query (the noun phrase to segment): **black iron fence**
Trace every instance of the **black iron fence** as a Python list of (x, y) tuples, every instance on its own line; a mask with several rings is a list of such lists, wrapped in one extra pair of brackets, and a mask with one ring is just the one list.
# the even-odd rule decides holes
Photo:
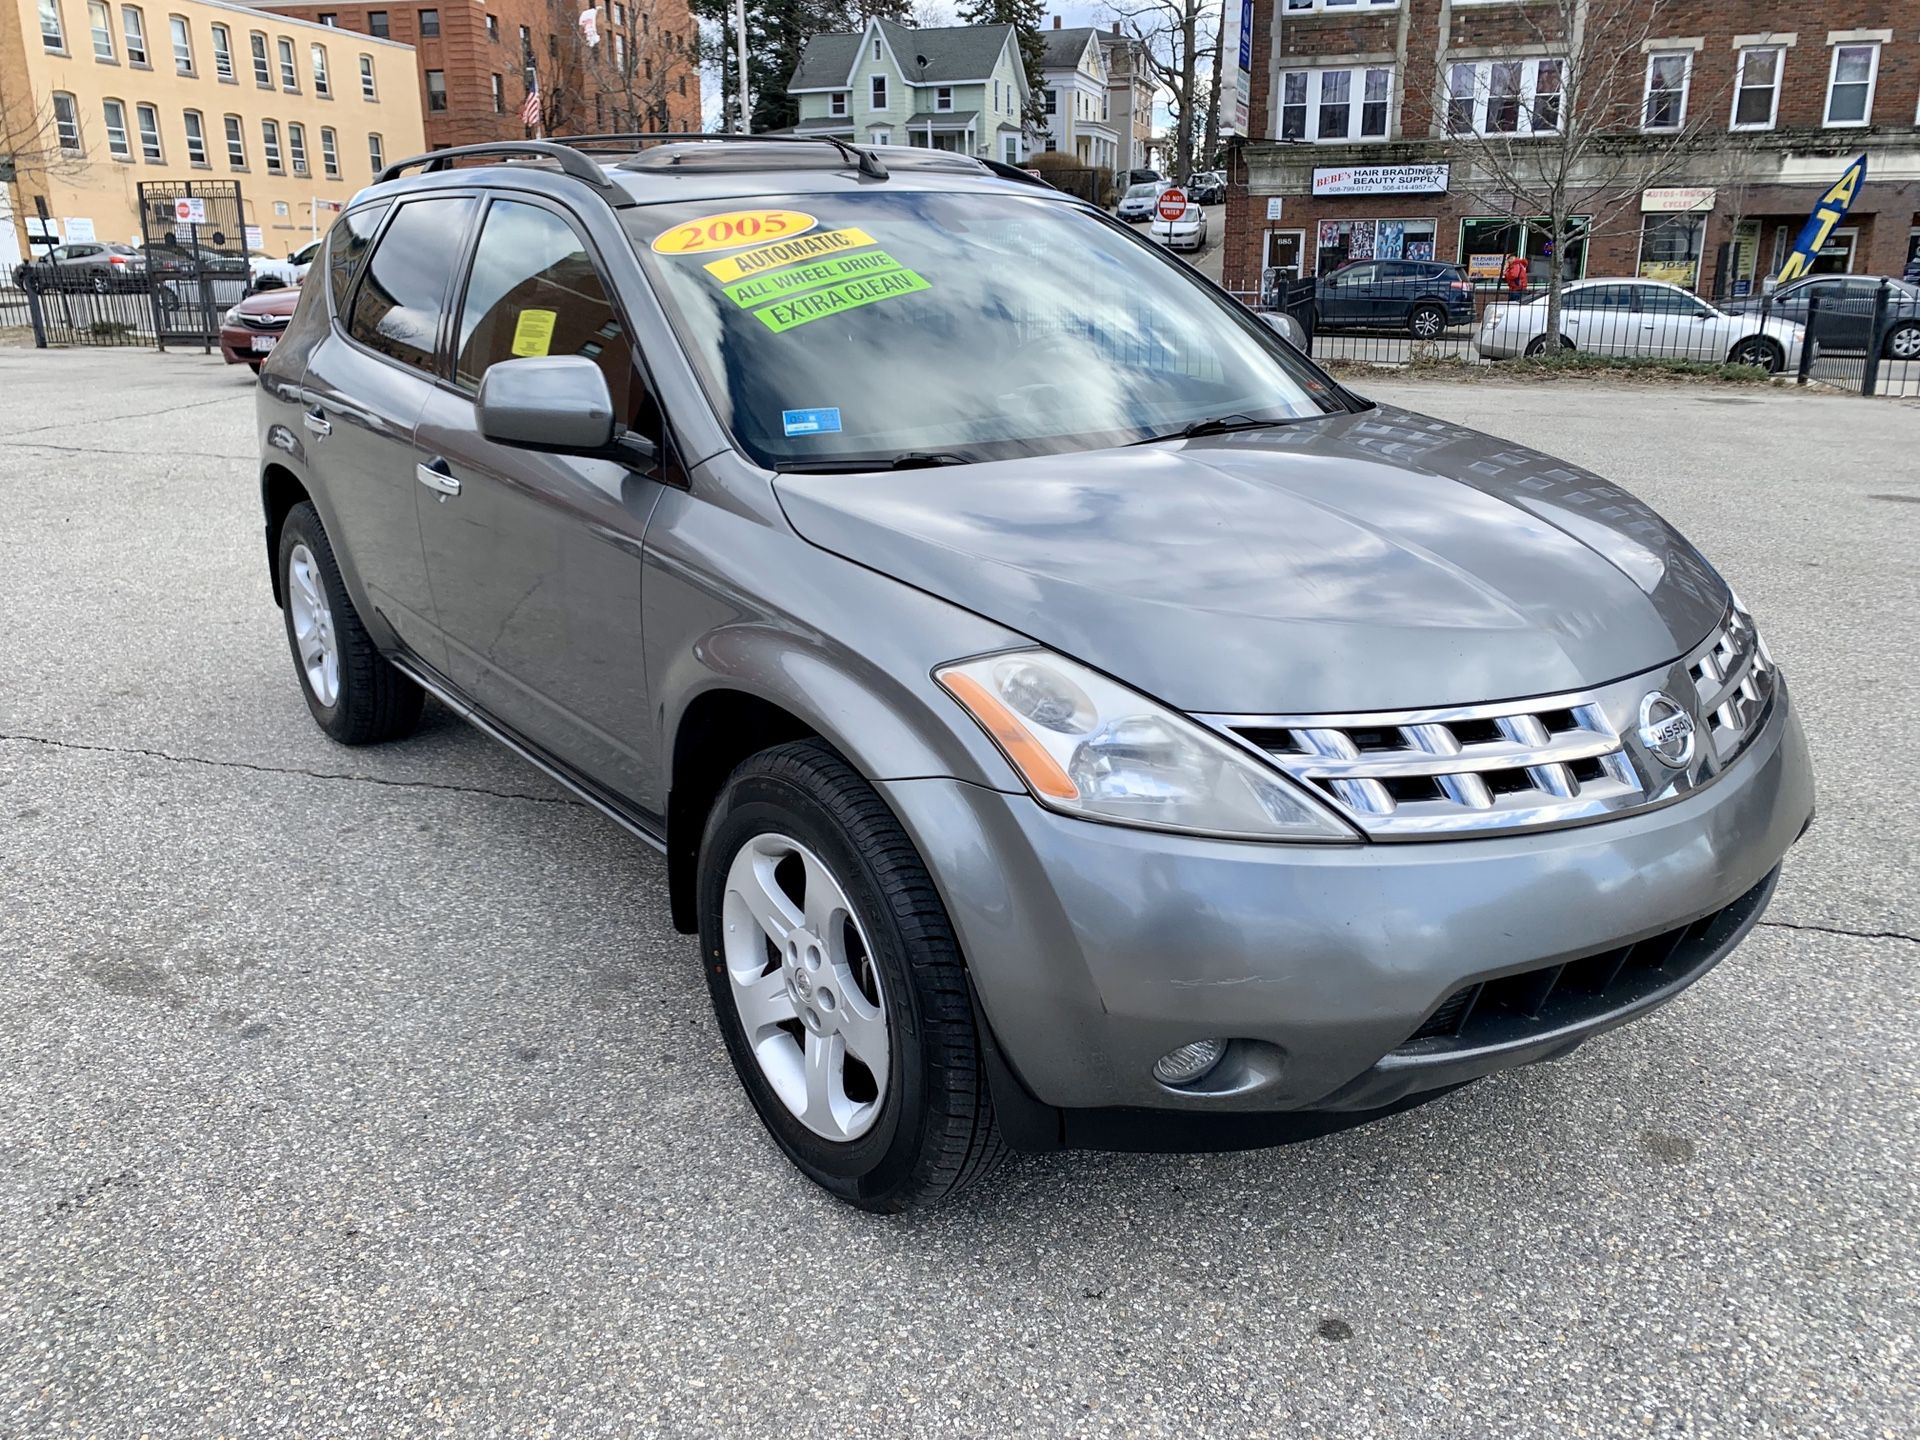
[(174, 259), (158, 249), (148, 254), (143, 267), (103, 284), (81, 283), (44, 265), (22, 266), (19, 287), (0, 291), (0, 328), (30, 328), (36, 346), (160, 346), (183, 344), (209, 349), (217, 342), (222, 316), (249, 291), (246, 265), (221, 267)]
[(1641, 361), (1756, 366), (1768, 372), (1866, 395), (1920, 396), (1920, 297), (1890, 280), (1859, 296), (1777, 304), (1767, 295), (1717, 308), (1680, 289), (1622, 281), (1591, 283), (1563, 294), (1558, 334), (1551, 332), (1547, 289), (1470, 284), (1443, 276), (1433, 280), (1327, 284), (1324, 279), (1271, 279), (1259, 294), (1240, 297), (1259, 308), (1287, 310), (1310, 336), (1314, 356), (1324, 362), (1395, 366), (1435, 359), (1484, 365), (1561, 351)]

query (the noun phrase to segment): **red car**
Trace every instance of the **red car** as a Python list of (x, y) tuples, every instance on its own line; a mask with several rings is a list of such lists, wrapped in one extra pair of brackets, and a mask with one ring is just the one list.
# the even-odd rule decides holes
[(263, 361), (276, 345), (298, 302), (301, 291), (296, 287), (262, 292), (248, 296), (228, 310), (223, 317), (220, 335), (221, 351), (229, 364), (246, 363), (257, 373)]

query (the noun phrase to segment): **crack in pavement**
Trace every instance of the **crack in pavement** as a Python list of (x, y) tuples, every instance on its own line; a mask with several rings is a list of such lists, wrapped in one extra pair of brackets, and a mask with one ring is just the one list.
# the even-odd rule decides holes
[(1854, 938), (1900, 940), (1920, 945), (1920, 937), (1897, 931), (1864, 931), (1835, 926), (1796, 922), (1760, 920), (1755, 928), (1781, 928), (1798, 931), (1805, 931)]
[[(232, 404), (242, 396), (237, 390), (234, 395), (226, 395), (213, 399), (189, 404), (168, 406), (154, 411), (128, 414), (117, 414), (97, 423), (110, 423), (172, 414), (213, 405)], [(0, 434), (0, 439), (17, 439), (24, 436), (62, 428), (70, 428), (75, 422), (71, 419)]]
[[(116, 449), (93, 445), (65, 445), (27, 440), (17, 441), (18, 449), (43, 449), (70, 453), (128, 456), (151, 460), (155, 458), (153, 450)], [(255, 455), (235, 455), (175, 450), (166, 451), (168, 459), (206, 459), (249, 464), (257, 459)], [(0, 436), (11, 441), (13, 436)]]
[(29, 734), (0, 733), (0, 743), (34, 744), (70, 752), (111, 754), (155, 759), (171, 763), (244, 770), (259, 773), (374, 785), (390, 788), (435, 790), (586, 810), (593, 808), (575, 799), (497, 790), (488, 787), (422, 780), (402, 780), (370, 775), (313, 771), (298, 767), (283, 767), (238, 760), (223, 760), (136, 747), (125, 747), (65, 741)]

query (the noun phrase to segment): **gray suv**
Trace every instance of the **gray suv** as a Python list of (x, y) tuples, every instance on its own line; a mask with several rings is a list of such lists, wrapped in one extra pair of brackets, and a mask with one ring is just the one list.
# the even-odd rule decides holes
[(819, 141), (611, 138), (476, 146), (391, 166), (336, 222), (258, 392), (267, 555), (300, 683), (315, 721), (346, 745), (404, 736), (429, 694), (664, 852), (673, 922), (696, 934), (724, 1043), (765, 1127), (801, 1171), (856, 1206), (891, 1211), (939, 1200), (988, 1172), (1008, 1148), (1222, 1148), (1306, 1138), (1423, 1102), (1485, 1074), (1553, 1057), (1672, 998), (1728, 954), (1760, 914), (1815, 803), (1806, 747), (1784, 684), (1743, 607), (1693, 547), (1633, 496), (1567, 463), (1347, 392), (1225, 294), (1091, 206), (962, 156)]

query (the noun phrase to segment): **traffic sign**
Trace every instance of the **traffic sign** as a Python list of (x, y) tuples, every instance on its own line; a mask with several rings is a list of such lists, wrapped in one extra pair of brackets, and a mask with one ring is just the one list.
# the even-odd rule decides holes
[(1188, 206), (1188, 200), (1184, 190), (1178, 187), (1171, 187), (1163, 192), (1158, 199), (1157, 210), (1160, 220), (1172, 222), (1184, 216)]
[(198, 225), (206, 223), (206, 210), (204, 197), (179, 197), (174, 200), (174, 219), (178, 224), (191, 225)]

